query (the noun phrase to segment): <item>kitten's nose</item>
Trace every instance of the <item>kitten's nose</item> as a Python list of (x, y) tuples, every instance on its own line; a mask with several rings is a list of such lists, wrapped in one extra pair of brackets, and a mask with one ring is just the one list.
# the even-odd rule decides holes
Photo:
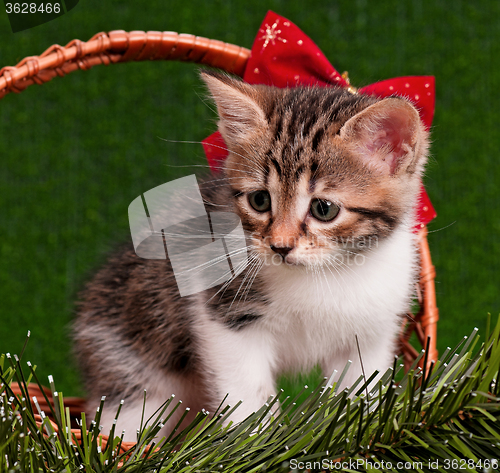
[(288, 254), (293, 248), (294, 247), (278, 247), (271, 245), (270, 247), (274, 252), (280, 254), (284, 259)]

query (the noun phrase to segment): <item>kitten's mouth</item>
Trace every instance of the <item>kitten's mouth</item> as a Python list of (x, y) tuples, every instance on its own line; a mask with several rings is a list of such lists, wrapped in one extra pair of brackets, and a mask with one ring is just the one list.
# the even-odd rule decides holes
[(304, 267), (311, 266), (319, 264), (319, 258), (310, 256), (304, 257), (304, 255), (298, 255), (291, 252), (287, 254), (281, 254), (274, 252), (265, 252), (263, 255), (265, 264), (275, 266), (284, 266), (292, 268), (295, 267)]
[(300, 260), (297, 256), (293, 255), (288, 255), (283, 258), (283, 264), (284, 264), (291, 267), (296, 266), (305, 266), (304, 262)]
[(265, 245), (256, 245), (255, 248), (260, 259), (265, 266), (285, 266), (291, 268), (296, 268), (300, 267), (305, 268), (322, 266), (327, 263), (330, 256), (330, 253), (316, 249), (308, 248), (304, 249), (299, 247), (288, 248), (284, 247), (277, 247)]

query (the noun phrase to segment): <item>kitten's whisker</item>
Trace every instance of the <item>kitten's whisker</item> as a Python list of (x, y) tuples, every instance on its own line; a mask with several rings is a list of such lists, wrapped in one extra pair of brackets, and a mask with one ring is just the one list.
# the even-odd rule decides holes
[[(326, 269), (328, 269), (330, 272), (332, 276), (339, 285), (338, 278), (336, 277), (339, 276), (343, 283), (340, 287), (343, 288), (344, 292), (346, 290), (345, 288), (346, 286), (345, 281), (341, 274), (339, 272), (337, 268), (327, 266)], [(339, 305), (336, 299), (335, 302), (337, 309), (339, 309)], [(333, 273), (332, 268), (337, 274), (337, 276)], [(352, 297), (352, 295), (349, 295), (349, 297)]]
[(253, 258), (252, 260), (248, 270), (243, 277), (241, 284), (240, 284), (236, 293), (228, 309), (228, 313), (230, 311), (232, 307), (234, 302), (238, 296), (239, 293), (246, 280), (249, 276), (249, 275), (257, 263), (256, 261), (257, 257)]
[(246, 288), (243, 293), (244, 297), (242, 302), (245, 302), (247, 297), (250, 292), (251, 287), (257, 276), (264, 264), (263, 262), (258, 260), (255, 266), (255, 270), (253, 273), (253, 275), (249, 281)]
[[(182, 140), (175, 140), (163, 138), (159, 136), (157, 136), (157, 138), (163, 141), (171, 143), (184, 144), (204, 144), (200, 141)], [(218, 147), (222, 149), (224, 148), (220, 147)]]
[[(209, 302), (222, 291), (221, 297), (222, 297), (229, 286), (239, 275), (239, 274), (226, 281), (224, 284), (214, 295), (207, 300), (207, 304)], [(249, 262), (242, 262), (241, 265), (237, 266), (237, 268), (234, 268), (234, 273), (236, 274), (242, 265), (246, 264), (248, 266), (250, 265), (251, 261)], [(252, 257), (252, 254), (249, 255), (249, 261)]]
[[(220, 302), (222, 298), (231, 284), (236, 280), (236, 278), (240, 276), (240, 274), (236, 275), (238, 276), (234, 276), (225, 283), (224, 284), (217, 292), (213, 294), (213, 296), (208, 299), (207, 303), (211, 301), (213, 299), (218, 295), (220, 294), (219, 299)], [(249, 264), (248, 263), (247, 267), (251, 265)]]
[[(174, 140), (158, 137), (160, 140), (172, 143), (193, 144), (198, 144), (203, 145), (203, 143), (199, 141), (181, 140)], [(250, 160), (248, 157), (234, 151), (230, 151), (234, 154), (240, 157), (249, 161), (253, 164), (260, 165), (254, 161)], [(211, 143), (210, 146), (221, 149), (221, 150), (229, 152), (227, 148), (222, 146), (216, 145)], [(221, 165), (219, 169), (224, 169)], [(262, 167), (261, 171), (264, 171), (264, 168)]]
[[(244, 247), (236, 250), (230, 251), (232, 252), (225, 253), (201, 264), (194, 266), (188, 270), (180, 272), (178, 274), (183, 274), (189, 272), (187, 271), (191, 271), (198, 270), (203, 271), (223, 261), (227, 261), (227, 256), (235, 256), (241, 253), (248, 253), (248, 249), (251, 247)], [(240, 264), (246, 264), (244, 262)]]
[[(330, 285), (324, 269), (321, 265), (315, 265), (313, 268), (315, 276), (321, 286), (322, 291), (324, 291), (324, 287), (323, 282), (325, 282), (329, 292), (333, 299), (334, 295)], [(319, 276), (321, 276), (322, 274), (323, 278)]]
[[(248, 262), (244, 261), (231, 271), (231, 268), (227, 271), (214, 282), (222, 278), (224, 284), (221, 289), (214, 294), (207, 302), (209, 301), (223, 289), (224, 289), (224, 292), (231, 283), (239, 274), (240, 269), (244, 270)], [(212, 260), (201, 265), (198, 267), (204, 266), (203, 270), (207, 269), (210, 267), (223, 261), (226, 255), (212, 259)], [(228, 253), (228, 255), (232, 254), (235, 255), (247, 250), (246, 247), (242, 249)], [(226, 278), (231, 273), (231, 278), (227, 281)], [(181, 272), (178, 274), (182, 274), (185, 272)], [(216, 286), (215, 284), (210, 287)]]
[(350, 285), (346, 280), (344, 276), (340, 271), (340, 270), (336, 264), (334, 264), (328, 265), (327, 263), (326, 267), (330, 272), (335, 279), (337, 281), (338, 281), (332, 270), (333, 268), (337, 274), (340, 279), (341, 279), (343, 283), (341, 287), (343, 287), (345, 291), (347, 287), (348, 289), (349, 287), (350, 297), (355, 297), (354, 291), (353, 290), (350, 286)]
[[(172, 140), (159, 137), (158, 138), (164, 141), (173, 143), (194, 144), (203, 144), (203, 143), (199, 141), (179, 140)], [(266, 172), (265, 171), (264, 167), (255, 161), (252, 160), (248, 157), (234, 151), (230, 151), (232, 153), (246, 160), (247, 160), (258, 167), (259, 167), (262, 172)], [(211, 143), (210, 146), (221, 149), (222, 150), (227, 151), (229, 150), (225, 147), (217, 145)], [(253, 149), (252, 150), (258, 158), (258, 153)]]
[(221, 256), (214, 258), (207, 262), (202, 263), (198, 265), (192, 267), (183, 271), (176, 271), (177, 276), (178, 275), (185, 275), (190, 273), (197, 274), (195, 273), (200, 273), (216, 265), (222, 261), (225, 261), (225, 255), (221, 255)]
[(332, 256), (334, 255), (327, 255), (326, 261), (333, 264), (343, 268), (347, 269), (351, 272), (357, 276), (359, 276), (357, 274), (351, 266), (343, 261), (343, 259), (338, 259), (338, 255)]
[(199, 164), (192, 164), (180, 165), (176, 165), (165, 163), (164, 165), (165, 167), (176, 168), (188, 168), (195, 167), (210, 168), (210, 165), (206, 164), (207, 165)]
[[(210, 189), (214, 188), (213, 183), (219, 183), (226, 184), (231, 181), (241, 180), (239, 179), (241, 178), (234, 176), (224, 176), (217, 179), (212, 179), (209, 181), (202, 181), (199, 183), (199, 187), (202, 188), (205, 186), (209, 187)], [(258, 174), (256, 173), (252, 173), (248, 171), (242, 171), (250, 177), (258, 176)], [(221, 187), (218, 185), (214, 187)]]
[[(256, 166), (254, 162), (250, 161), (253, 164), (238, 163), (238, 167), (229, 167), (228, 165), (220, 166), (214, 168), (221, 172), (231, 170), (231, 171), (242, 172), (246, 173), (252, 176), (257, 176), (260, 174), (256, 171), (260, 169), (260, 167)], [(248, 169), (248, 170), (243, 171), (241, 170), (241, 166), (242, 166)]]
[(441, 231), (450, 227), (456, 223), (457, 223), (457, 221), (453, 221), (453, 222), (446, 226), (435, 230), (428, 230), (427, 233), (432, 233), (436, 232)]
[(416, 319), (411, 316), (410, 313), (406, 312), (408, 313), (405, 313), (405, 316), (409, 319), (414, 323), (416, 324), (417, 323)]
[(209, 201), (204, 198), (203, 199), (203, 203), (211, 207), (222, 208), (227, 209), (224, 211), (230, 211), (226, 203), (222, 204), (217, 204), (213, 202)]
[[(346, 264), (347, 263), (342, 262), (338, 262), (337, 270), (339, 275), (342, 279), (345, 285), (348, 289), (350, 291), (351, 297), (355, 297), (356, 295), (354, 288), (352, 287), (352, 283), (346, 278), (352, 278), (357, 279), (362, 282), (364, 281), (360, 275)], [(346, 268), (350, 270), (350, 273), (346, 272)]]
[(246, 286), (243, 291), (238, 302), (238, 307), (240, 303), (241, 302), (246, 302), (247, 297), (249, 294), (252, 286), (264, 263), (257, 261), (254, 265), (251, 272), (250, 271), (250, 276), (247, 280), (247, 282)]
[(204, 239), (211, 238), (212, 234), (208, 231), (204, 231), (200, 229), (199, 233), (194, 234), (186, 233), (177, 233), (167, 232), (163, 230), (161, 231), (156, 231), (152, 232), (155, 234), (159, 234), (163, 233), (165, 236), (177, 238), (181, 240), (190, 239)]
[(323, 275), (327, 286), (332, 297), (334, 297), (334, 295), (332, 291), (332, 289), (329, 283), (325, 270), (323, 266), (319, 266), (319, 268), (321, 271)]
[[(259, 175), (254, 166), (247, 165), (242, 163), (239, 165), (249, 169), (247, 170), (242, 170), (241, 167), (235, 168), (230, 167), (226, 166), (218, 166), (210, 168), (217, 172), (216, 176), (219, 175), (223, 176), (218, 179), (219, 180), (227, 179), (225, 180), (234, 179), (240, 179), (236, 176), (228, 176), (224, 175), (224, 172), (229, 170), (236, 171), (241, 173), (246, 174), (251, 177)], [(213, 181), (209, 181), (208, 184)]]
[(227, 289), (234, 280), (236, 278), (232, 277), (230, 279), (226, 280), (220, 288), (209, 298), (205, 301), (204, 305), (207, 306), (209, 302), (210, 302), (222, 291), (221, 297), (222, 297)]
[(346, 254), (358, 256), (356, 255), (362, 255), (364, 258), (372, 260), (374, 259), (368, 255), (374, 251), (374, 250), (370, 248), (368, 249), (364, 249), (363, 252), (358, 252), (346, 250), (344, 248), (344, 251)]
[(353, 274), (346, 274), (345, 269), (347, 266), (342, 262), (334, 260), (335, 261), (330, 261), (330, 265), (327, 265), (328, 268), (334, 269), (341, 280), (342, 280), (344, 288), (348, 288), (351, 294), (351, 297), (355, 297), (354, 291), (351, 287), (351, 284), (346, 279), (346, 277), (354, 275), (359, 278), (361, 277), (350, 268)]
[(195, 93), (199, 99), (213, 114), (217, 115), (217, 108), (214, 103), (211, 99), (210, 95), (202, 94), (195, 90)]
[[(242, 279), (240, 286), (231, 303), (229, 309), (231, 308), (234, 302), (238, 299), (237, 305), (236, 306), (236, 310), (239, 306), (240, 302), (242, 302), (246, 290), (253, 274), (258, 265), (258, 262), (255, 258), (252, 263), (248, 268), (245, 274)], [(241, 288), (241, 293), (240, 291)]]

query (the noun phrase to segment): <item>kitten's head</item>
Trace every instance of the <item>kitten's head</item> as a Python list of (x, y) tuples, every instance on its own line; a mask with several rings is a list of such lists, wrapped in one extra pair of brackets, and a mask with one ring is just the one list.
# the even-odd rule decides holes
[(325, 263), (340, 255), (365, 251), (375, 242), (388, 237), (400, 225), (413, 226), (415, 202), (419, 191), (420, 179), (427, 158), (428, 136), (413, 105), (404, 99), (395, 97), (382, 99), (356, 94), (334, 87), (300, 87), (284, 89), (260, 85), (250, 85), (224, 75), (201, 73), (217, 105), (219, 116), (219, 129), (228, 147), (229, 155), (224, 166), (224, 172), (232, 189), (235, 210), (240, 217), (246, 230), (251, 233), (253, 246), (261, 258), (271, 258), (273, 262), (307, 266)]

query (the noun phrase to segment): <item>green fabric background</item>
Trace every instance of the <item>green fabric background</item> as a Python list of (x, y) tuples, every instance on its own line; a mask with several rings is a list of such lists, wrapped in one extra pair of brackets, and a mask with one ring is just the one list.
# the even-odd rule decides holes
[[(69, 325), (78, 291), (116, 245), (128, 239), (127, 205), (143, 191), (196, 170), (206, 163), (200, 145), (166, 142), (161, 139), (199, 141), (215, 129), (213, 111), (203, 100), (205, 93), (193, 64), (157, 62), (102, 66), (51, 81), (42, 87), (34, 85), (20, 95), (8, 94), (0, 104), (0, 352), (20, 352), (28, 329), (33, 333), (25, 357), (40, 366), (40, 380), (53, 373), (58, 387), (68, 395), (81, 393), (78, 372), (72, 360)], [(440, 310), (439, 349), (456, 344), (476, 326), (484, 329), (487, 312), (497, 315), (500, 308), (498, 261), (500, 225), (498, 187), (499, 110), (499, 1), (350, 0), (266, 1), (151, 0), (147, 2), (81, 0), (72, 11), (53, 21), (13, 35), (6, 13), (0, 13), (0, 67), (17, 64), (23, 57), (40, 54), (54, 42), (63, 45), (75, 38), (87, 40), (97, 32), (113, 30), (171, 30), (213, 38), (249, 47), (268, 8), (289, 18), (311, 37), (339, 71), (348, 70), (353, 84), (359, 86), (399, 75), (436, 75), (437, 90), (436, 112), (432, 133), (432, 152), (425, 183), (439, 216), (430, 226), (429, 240), (437, 273), (437, 294)]]

